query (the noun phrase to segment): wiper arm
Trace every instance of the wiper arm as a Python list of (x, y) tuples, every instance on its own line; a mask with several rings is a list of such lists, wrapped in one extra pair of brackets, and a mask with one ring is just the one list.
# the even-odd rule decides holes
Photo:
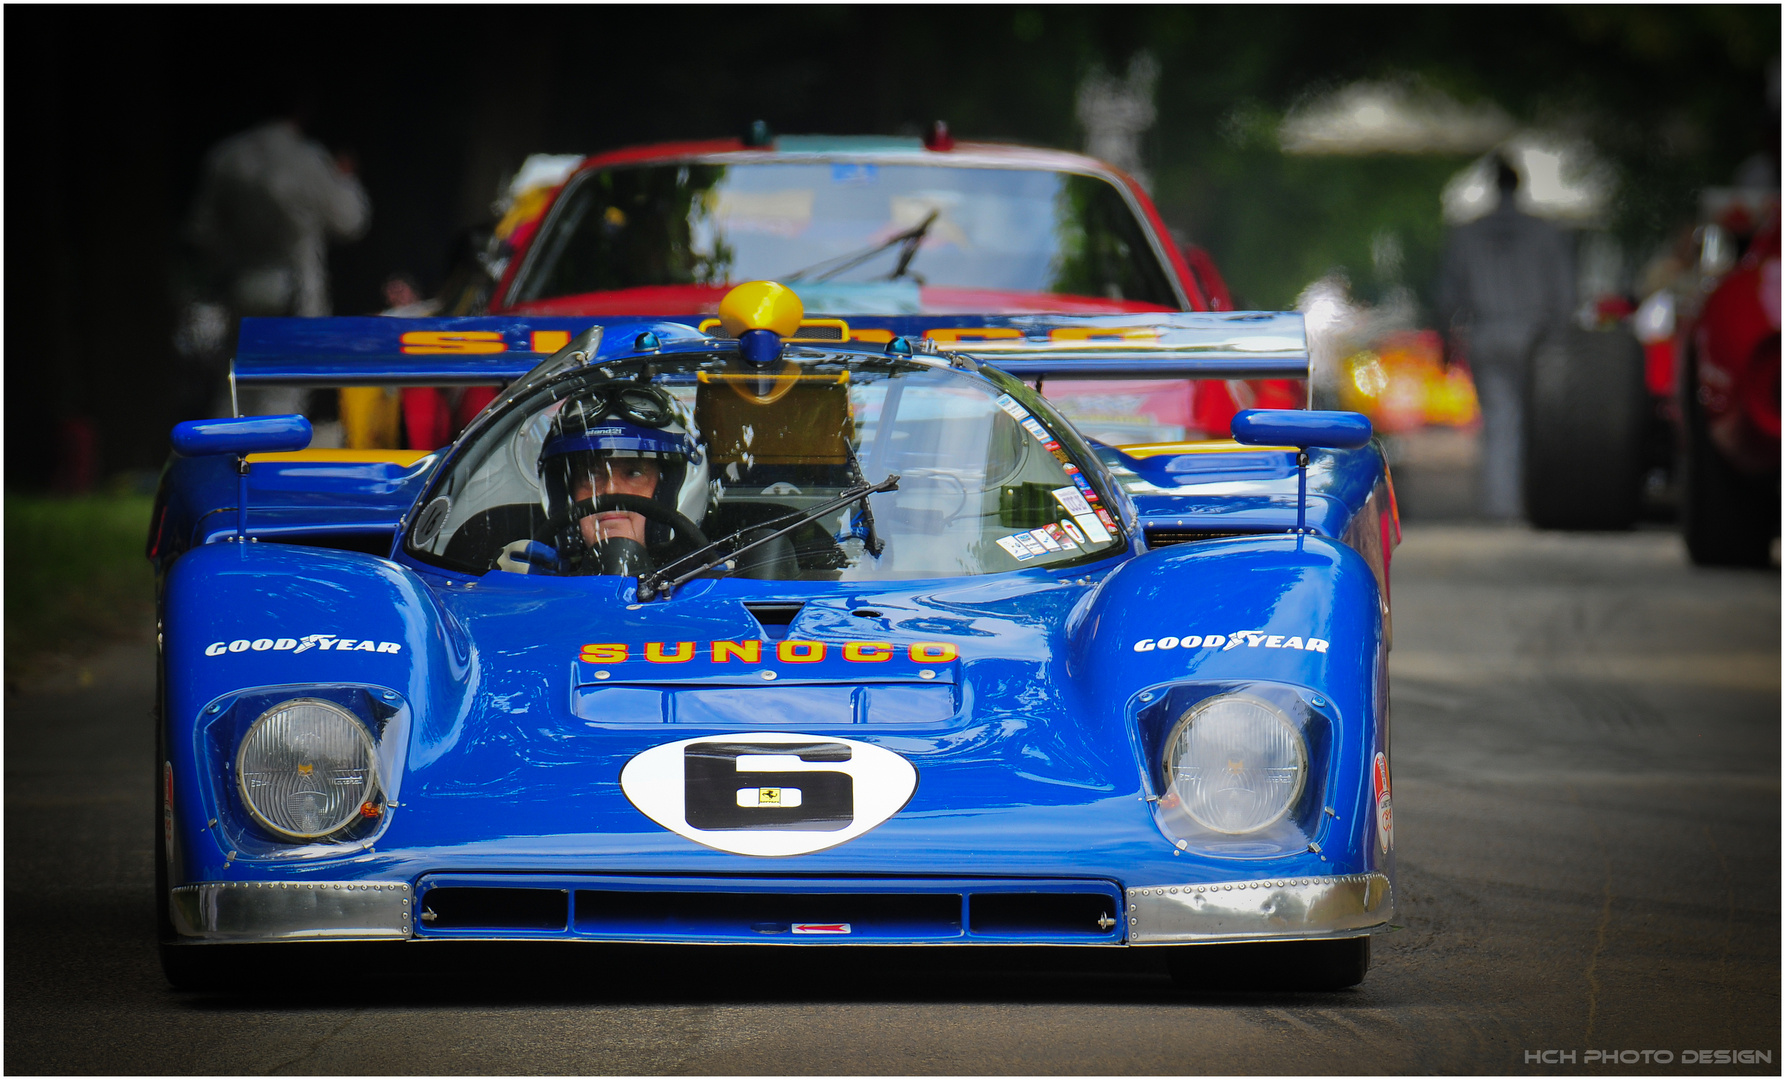
[[(724, 554), (713, 555), (714, 550), (737, 536), (723, 538), (676, 560), (664, 567), (640, 578), (637, 592), (638, 600), (643, 601), (659, 595), (668, 595), (681, 585), (725, 561), (785, 535), (810, 522), (876, 493), (898, 490), (899, 476), (896, 472), (877, 484), (863, 484), (850, 488), (833, 498), (797, 514), (788, 525)], [(668, 575), (676, 567), (695, 559), (712, 555), (694, 568), (668, 580)], [(774, 520), (785, 521), (787, 516)]]
[(934, 209), (917, 225), (856, 253), (848, 253), (828, 259), (775, 279), (783, 283), (800, 281), (815, 273), (814, 281), (824, 281), (855, 267), (893, 247), (905, 245), (894, 273), (886, 280), (894, 280), (903, 275), (922, 241), (940, 214), (940, 209)]
[[(857, 513), (850, 522), (848, 536), (862, 539), (867, 552), (877, 560), (885, 549), (885, 541), (878, 536), (871, 503), (863, 500)], [(865, 485), (867, 482), (858, 457), (853, 447), (846, 444), (851, 470), (858, 485)], [(845, 537), (840, 534), (837, 539), (841, 542)]]
[(904, 241), (897, 264), (892, 272), (886, 277), (886, 281), (896, 281), (903, 277), (917, 254), (929, 229), (939, 217), (940, 210), (932, 210), (920, 225), (913, 229)]

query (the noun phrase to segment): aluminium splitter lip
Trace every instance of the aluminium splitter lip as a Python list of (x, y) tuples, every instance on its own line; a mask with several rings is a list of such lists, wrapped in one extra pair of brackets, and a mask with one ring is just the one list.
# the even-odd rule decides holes
[(354, 881), (310, 881), (302, 882), (206, 882), (171, 888), (169, 913), (176, 930), (182, 936), (210, 942), (259, 942), (313, 940), (403, 940), (413, 935), (413, 886), (404, 882)]
[(1355, 936), (1386, 925), (1395, 913), (1391, 882), (1385, 874), (1375, 871), (1355, 874), (1132, 888), (1126, 889), (1127, 942), (1134, 945), (1293, 940)]

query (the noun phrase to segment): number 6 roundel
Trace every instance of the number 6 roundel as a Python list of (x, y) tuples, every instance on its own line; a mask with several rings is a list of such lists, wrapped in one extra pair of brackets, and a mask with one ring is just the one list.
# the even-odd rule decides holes
[(787, 856), (816, 852), (854, 839), (881, 824), (904, 806), (915, 791), (918, 775), (909, 761), (889, 750), (849, 739), (777, 732), (755, 732), (688, 739), (651, 748), (630, 759), (620, 774), (621, 790), (638, 810), (666, 829), (717, 850), (753, 856)]

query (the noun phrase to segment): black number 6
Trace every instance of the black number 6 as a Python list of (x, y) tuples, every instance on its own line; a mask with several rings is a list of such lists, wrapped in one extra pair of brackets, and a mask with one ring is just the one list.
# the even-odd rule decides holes
[[(840, 831), (854, 822), (854, 781), (849, 773), (826, 770), (739, 771), (738, 759), (744, 756), (769, 755), (797, 757), (802, 762), (844, 762), (852, 760), (851, 747), (837, 742), (773, 743), (716, 741), (691, 744), (684, 750), (685, 816), (688, 826), (705, 831), (758, 829), (774, 830)], [(773, 805), (739, 806), (738, 791), (755, 788), (797, 789), (801, 793), (798, 806)]]

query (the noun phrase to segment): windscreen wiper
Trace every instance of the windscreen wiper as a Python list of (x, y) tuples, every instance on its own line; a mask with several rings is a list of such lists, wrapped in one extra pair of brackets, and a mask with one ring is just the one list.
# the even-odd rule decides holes
[[(859, 509), (849, 524), (847, 533), (838, 535), (837, 540), (841, 543), (847, 536), (861, 539), (868, 554), (878, 559), (884, 550), (885, 542), (878, 534), (871, 503), (865, 499), (860, 502)], [(866, 477), (854, 448), (846, 442), (845, 445), (855, 486), (867, 485)]]
[[(890, 474), (878, 484), (862, 484), (850, 488), (833, 498), (796, 514), (784, 516), (768, 523), (772, 525), (785, 521), (790, 523), (774, 531), (723, 554), (713, 554), (722, 546), (735, 539), (738, 533), (723, 538), (673, 561), (662, 568), (640, 577), (637, 592), (638, 600), (644, 601), (656, 596), (668, 596), (679, 586), (728, 560), (789, 533), (810, 522), (851, 504), (862, 501), (872, 494), (898, 490), (899, 474)], [(704, 556), (709, 556), (693, 568), (670, 579), (669, 574), (677, 567)]]
[(774, 279), (784, 283), (802, 281), (809, 275), (817, 274), (812, 280), (822, 282), (857, 266), (893, 247), (904, 245), (895, 271), (886, 280), (896, 280), (904, 274), (930, 228), (940, 216), (940, 209), (933, 209), (919, 224), (857, 253), (849, 253), (828, 259)]

